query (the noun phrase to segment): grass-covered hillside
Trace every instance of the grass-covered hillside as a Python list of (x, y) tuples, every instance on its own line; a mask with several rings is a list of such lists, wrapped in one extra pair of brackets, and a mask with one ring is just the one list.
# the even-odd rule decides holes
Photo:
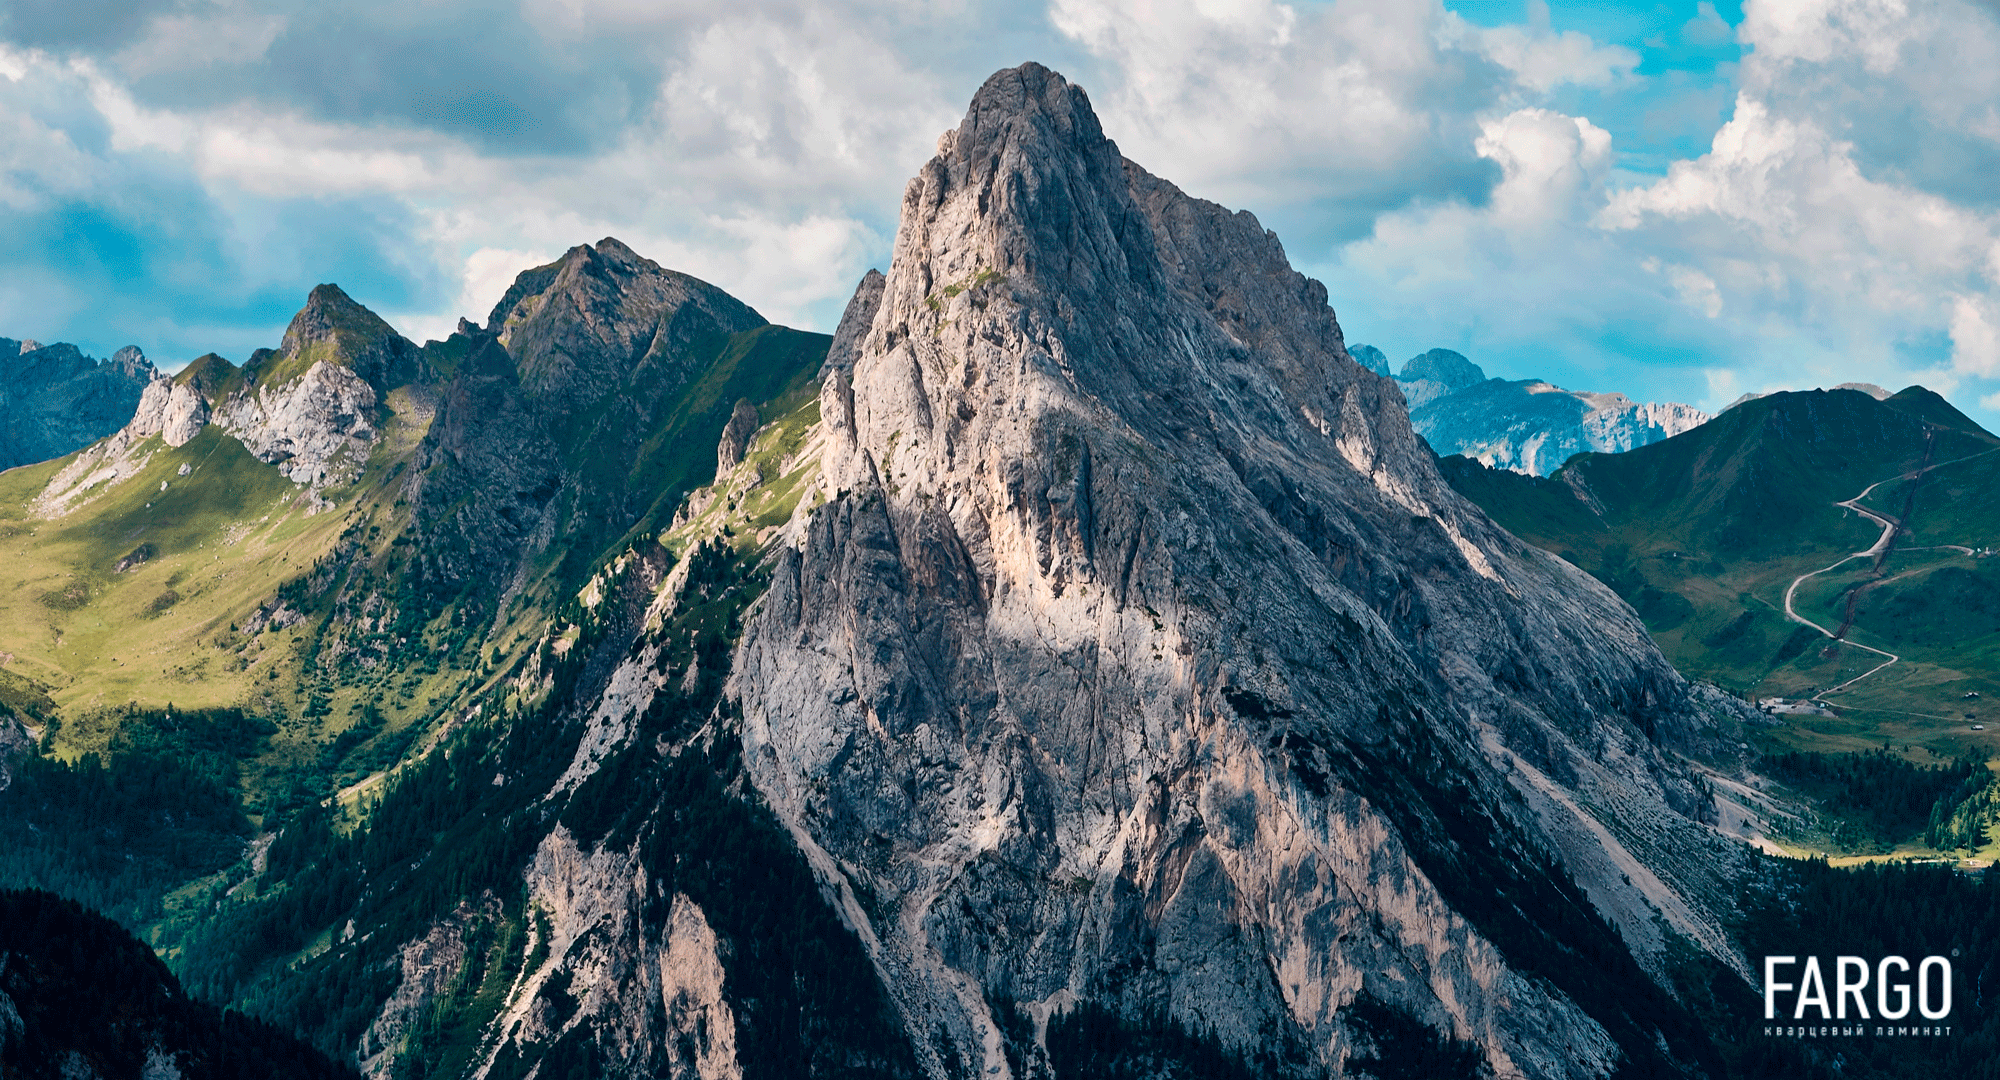
[[(1768, 752), (1886, 753), (1920, 768), (2000, 758), (2000, 721), (1984, 704), (2000, 693), (2000, 561), (1988, 556), (2000, 543), (2000, 509), (1991, 480), (2000, 479), (2000, 442), (1928, 389), (1912, 387), (1881, 401), (1853, 390), (1782, 393), (1750, 401), (1681, 436), (1625, 453), (1579, 455), (1548, 479), (1486, 469), (1462, 457), (1440, 462), (1451, 483), (1511, 531), (1596, 575), (1631, 604), (1679, 670), (1752, 698), (1808, 702), (1807, 711), (1775, 713), (1766, 735)], [(1848, 821), (1844, 840), (1820, 834), (1815, 841), (1836, 851), (1875, 843), (1881, 820)], [(1859, 505), (1898, 525), (1893, 542), (1873, 556), (1846, 558), (1878, 545), (1883, 524), (1843, 505), (1867, 490)], [(1899, 819), (1889, 844), (1923, 850), (1928, 821)], [(1990, 858), (1997, 850), (1983, 835), (1969, 847)], [(1788, 592), (1794, 613), (1834, 636), (1786, 616)]]
[[(378, 963), (475, 884), (502, 888), (496, 948), (518, 950), (525, 912), (503, 884), (542, 833), (503, 823), (548, 792), (575, 742), (552, 737), (605, 678), (598, 638), (634, 635), (619, 589), (652, 589), (680, 562), (695, 560), (694, 588), (715, 593), (650, 633), (685, 635), (684, 651), (712, 654), (738, 630), (760, 549), (813, 485), (798, 452), (818, 421), (818, 372), (830, 338), (768, 325), (727, 297), (709, 302), (743, 330), (687, 313), (706, 285), (676, 275), (681, 307), (657, 303), (612, 326), (601, 308), (543, 294), (607, 277), (628, 293), (658, 269), (623, 250), (577, 249), (506, 317), (514, 348), (477, 329), (417, 349), (331, 287), (321, 287), (284, 342), (241, 368), (207, 356), (177, 376), (221, 416), (235, 395), (279, 394), (319, 361), (368, 370), (378, 400), (364, 468), (326, 486), (297, 484), (217, 422), (175, 447), (156, 434), (97, 449), (110, 467), (78, 477), (75, 456), (0, 473), (0, 736), (0, 886), (49, 888), (113, 916), (142, 935), (194, 989), (315, 1036), (330, 1053), (351, 1054), (356, 1023), (382, 1004), (374, 973), (338, 987), (298, 973), (354, 920), (386, 931), (369, 948), (328, 958), (327, 978)], [(716, 484), (717, 441), (740, 406), (758, 418), (742, 463)], [(571, 372), (561, 386), (538, 392), (522, 374), (533, 362)], [(469, 788), (446, 759), (470, 764), (490, 752), (504, 759)], [(312, 988), (354, 995), (352, 1004), (307, 1016)], [(41, 497), (64, 472), (84, 490), (59, 504)], [(366, 891), (364, 879), (395, 865), (393, 895)], [(453, 859), (410, 868), (449, 836)], [(494, 787), (495, 771), (524, 774), (538, 783)], [(561, 355), (526, 353), (535, 339)]]

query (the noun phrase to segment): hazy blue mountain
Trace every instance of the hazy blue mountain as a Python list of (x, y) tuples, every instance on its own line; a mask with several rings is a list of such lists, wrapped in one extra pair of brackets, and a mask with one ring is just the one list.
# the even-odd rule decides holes
[[(1569, 391), (1540, 380), (1489, 380), (1481, 368), (1456, 351), (1434, 348), (1408, 361), (1396, 376), (1415, 428), (1441, 456), (1464, 455), (1491, 467), (1542, 475), (1551, 474), (1572, 455), (1583, 452), (1618, 452), (1669, 438), (1704, 422), (1708, 416), (1688, 406), (1672, 403), (1638, 403), (1621, 394)], [(1380, 351), (1366, 345), (1349, 347), (1378, 357)]]
[(52, 459), (74, 451), (121, 428), (133, 415), (145, 387), (159, 375), (137, 347), (123, 347), (108, 361), (92, 359), (68, 343), (49, 344), (0, 338), (0, 469)]

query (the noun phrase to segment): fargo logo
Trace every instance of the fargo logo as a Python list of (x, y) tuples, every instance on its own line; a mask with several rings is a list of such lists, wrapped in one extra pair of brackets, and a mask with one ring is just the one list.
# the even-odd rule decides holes
[[(1827, 982), (1818, 956), (1806, 956), (1802, 970), (1793, 973), (1799, 962), (1796, 956), (1765, 956), (1764, 961), (1765, 1020), (1778, 1019), (1781, 997), (1797, 994), (1789, 1019), (1807, 1019), (1807, 1009), (1817, 1010), (1815, 1019), (1901, 1020), (1909, 1015), (1913, 1002), (1923, 1018), (1933, 1020), (1948, 1018), (1952, 1009), (1952, 968), (1948, 958), (1934, 955), (1922, 959), (1911, 979), (1911, 966), (1903, 956), (1886, 956), (1873, 966), (1858, 956), (1840, 956), (1835, 959), (1833, 989), (1830, 1003)], [(1797, 983), (1778, 981), (1787, 977), (1799, 978)], [(1876, 1013), (1869, 1012), (1871, 999)]]

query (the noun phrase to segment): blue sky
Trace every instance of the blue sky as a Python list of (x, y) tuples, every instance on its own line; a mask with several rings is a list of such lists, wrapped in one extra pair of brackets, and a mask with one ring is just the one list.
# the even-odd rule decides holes
[(1070, 0), (1009, 4), (927, 0), (519, 0), (509, 3), (456, 0), (8, 0), (0, 14), (0, 336), (74, 341), (99, 356), (132, 342), (169, 368), (211, 349), (236, 359), (274, 343), (313, 283), (335, 281), (414, 337), (440, 336), (463, 314), (480, 321), (516, 271), (606, 234), (727, 288), (776, 321), (828, 330), (862, 271), (885, 262), (903, 187), (991, 70), (1036, 58), (1086, 86), (1125, 154), (1193, 193), (1254, 212), (1280, 235), (1297, 266), (1325, 281), (1350, 341), (1376, 344), (1397, 361), (1439, 344), (1461, 350), (1494, 374), (1718, 407), (1746, 391), (1865, 381), (1938, 387), (1990, 426), (2000, 424), (2000, 184), (2000, 4), (1989, 0), (1785, 0), (1553, 3), (1506, 0)]

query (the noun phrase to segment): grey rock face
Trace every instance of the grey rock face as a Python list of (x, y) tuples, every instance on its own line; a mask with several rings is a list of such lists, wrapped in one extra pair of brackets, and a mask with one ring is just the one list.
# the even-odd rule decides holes
[(0, 718), (0, 792), (11, 786), (14, 759), (34, 749), (36, 742), (24, 725), (12, 714)]
[(245, 367), (243, 384), (215, 404), (215, 420), (262, 461), (273, 463), (293, 482), (322, 486), (345, 483), (358, 474), (377, 435), (374, 421), (384, 393), (417, 377), (417, 348), (372, 312), (330, 283), (313, 289), (304, 308), (292, 319), (278, 352), (259, 351)]
[[(745, 633), (729, 688), (741, 706), (745, 768), (840, 899), (938, 1076), (954, 1054), (969, 1074), (1014, 1076), (993, 1002), (1014, 999), (1038, 1022), (1083, 999), (1167, 1012), (1244, 1052), (1290, 1053), (1299, 1072), (1337, 1069), (1356, 1046), (1342, 1013), (1362, 993), (1474, 1045), (1498, 1075), (1605, 1076), (1620, 1056), (1659, 1054), (1622, 1005), (1563, 982), (1518, 935), (1501, 942), (1481, 915), (1493, 888), (1558, 899), (1522, 912), (1545, 942), (1578, 894), (1535, 882), (1552, 851), (1620, 934), (1591, 944), (1657, 973), (1663, 924), (1736, 963), (1708, 905), (1731, 864), (1698, 819), (1706, 806), (1669, 751), (1701, 740), (1710, 720), (1625, 605), (1567, 564), (1520, 544), (1447, 488), (1409, 424), (1400, 393), (1349, 358), (1323, 286), (1296, 273), (1255, 217), (1192, 198), (1121, 157), (1078, 88), (1035, 64), (994, 75), (908, 188), (880, 301), (853, 304), (837, 338), (855, 343), (851, 371), (831, 365), (821, 398), (827, 503), (802, 524)], [(1478, 822), (1455, 843), (1445, 822)]]
[(741, 464), (750, 436), (758, 429), (759, 419), (757, 409), (747, 399), (739, 399), (734, 406), (730, 419), (724, 430), (717, 449), (717, 477)]
[(127, 430), (139, 438), (158, 433), (169, 446), (183, 446), (195, 436), (211, 417), (208, 402), (195, 387), (161, 375), (148, 384)]
[(444, 394), (415, 464), (421, 475), (415, 490), (427, 574), (456, 583), (512, 571), (522, 553), (550, 544), (563, 514), (565, 530), (624, 531), (645, 507), (626, 505), (615, 486), (638, 456), (658, 405), (696, 376), (697, 343), (767, 325), (756, 312), (713, 286), (639, 256), (614, 238), (573, 248), (559, 261), (524, 272), (495, 308)]
[(66, 342), (43, 346), (35, 342), (0, 339), (0, 464), (0, 469), (61, 457), (118, 430), (131, 418), (145, 389), (157, 373), (136, 346), (121, 348), (110, 361), (96, 361)]
[(556, 449), (531, 401), (522, 393), (513, 360), (494, 337), (483, 334), (446, 389), (415, 464), (420, 473), (412, 492), (426, 541), (420, 549), (428, 575), (462, 582), (510, 566), (526, 546), (546, 544), (553, 535), (553, 519), (547, 516), (548, 505), (563, 483)]
[(491, 313), (488, 326), (518, 363), (522, 391), (565, 413), (587, 410), (649, 360), (659, 360), (703, 335), (749, 330), (766, 324), (752, 309), (710, 285), (643, 258), (615, 238), (606, 238), (595, 245), (574, 247), (557, 263), (524, 273)]
[(829, 351), (825, 366), (827, 373), (837, 370), (851, 372), (858, 355), (863, 339), (872, 323), (875, 313), (881, 302), (886, 280), (879, 270), (871, 269), (864, 276), (845, 309)]
[(293, 482), (318, 485), (348, 481), (357, 475), (377, 434), (373, 421), (379, 400), (375, 388), (351, 369), (322, 360), (313, 362), (297, 379), (277, 387), (259, 386), (225, 402), (217, 412), (217, 420), (260, 460), (275, 464)]

